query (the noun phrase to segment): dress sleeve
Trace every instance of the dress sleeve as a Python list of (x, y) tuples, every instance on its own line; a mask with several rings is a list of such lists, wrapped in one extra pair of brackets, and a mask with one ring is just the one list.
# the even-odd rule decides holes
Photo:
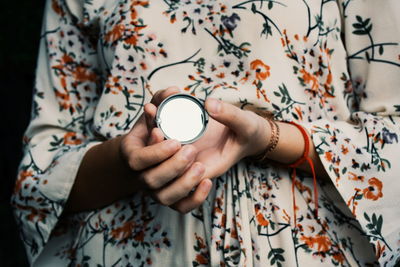
[(321, 160), (334, 185), (361, 226), (365, 235), (374, 246), (376, 255), (381, 266), (393, 266), (400, 258), (400, 200), (399, 196), (400, 188), (399, 178), (400, 168), (400, 145), (399, 140), (400, 128), (400, 21), (397, 14), (400, 9), (400, 1), (394, 0), (381, 1), (365, 0), (340, 0), (339, 4), (342, 12), (342, 20), (343, 42), (346, 48), (351, 82), (347, 93), (353, 95), (349, 100), (349, 108), (353, 111), (348, 121), (336, 121), (321, 119), (304, 125), (309, 131)]
[(31, 120), (24, 137), (24, 155), (19, 167), (18, 176), (11, 201), (20, 231), (20, 235), (25, 245), (29, 261), (33, 264), (47, 243), (51, 233), (59, 219), (71, 189), (82, 158), (87, 150), (98, 142), (93, 138), (92, 127), (93, 116), (99, 96), (100, 75), (97, 69), (98, 63), (95, 43), (92, 39), (93, 30), (89, 22), (84, 19), (84, 11), (76, 1), (48, 0), (45, 9), (33, 99)]

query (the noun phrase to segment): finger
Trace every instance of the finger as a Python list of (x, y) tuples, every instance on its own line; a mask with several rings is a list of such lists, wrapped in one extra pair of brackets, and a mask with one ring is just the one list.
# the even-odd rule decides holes
[(165, 139), (163, 134), (161, 130), (158, 128), (153, 128), (150, 135), (147, 145), (150, 146), (161, 142)]
[(157, 106), (166, 98), (171, 95), (176, 94), (180, 92), (180, 89), (174, 85), (163, 90), (157, 91), (153, 97), (151, 101), (151, 103)]
[(235, 106), (213, 98), (207, 98), (205, 105), (207, 112), (217, 121), (225, 125), (233, 131), (239, 135), (248, 134), (257, 126), (255, 114), (249, 111), (243, 110)]
[(141, 138), (145, 138), (148, 133), (147, 128), (146, 130), (146, 125), (145, 116), (143, 113), (138, 119), (130, 131), (129, 135), (130, 134), (133, 134), (138, 137)]
[(157, 191), (154, 195), (157, 201), (166, 206), (168, 206), (174, 203), (187, 196), (195, 186), (197, 186), (201, 180), (204, 173), (205, 169), (204, 165), (198, 162), (196, 162), (180, 177), (171, 183)]
[(144, 111), (146, 120), (146, 124), (148, 128), (149, 132), (156, 126), (155, 120), (157, 111), (157, 107), (153, 104), (151, 103), (147, 103), (144, 107)]
[(146, 122), (144, 112), (139, 118), (133, 127), (127, 135), (126, 137), (127, 143), (130, 147), (135, 148), (141, 148), (145, 146), (145, 143), (148, 137), (149, 132), (146, 125)]
[(186, 145), (180, 150), (176, 153), (170, 158), (166, 160), (157, 166), (149, 169), (142, 172), (141, 177), (143, 181), (151, 190), (155, 190), (159, 189), (177, 177), (181, 176), (190, 166), (194, 160), (197, 154), (197, 152), (194, 146)]
[(181, 146), (180, 142), (173, 140), (167, 140), (150, 146), (146, 146), (139, 149), (133, 149), (130, 155), (128, 155), (128, 163), (132, 170), (136, 171), (140, 171), (145, 169), (149, 167), (164, 161), (169, 158), (173, 155), (179, 150)]
[(212, 183), (211, 180), (207, 179), (203, 179), (192, 194), (182, 199), (170, 207), (182, 213), (187, 213), (196, 208), (200, 206), (206, 199), (212, 187)]

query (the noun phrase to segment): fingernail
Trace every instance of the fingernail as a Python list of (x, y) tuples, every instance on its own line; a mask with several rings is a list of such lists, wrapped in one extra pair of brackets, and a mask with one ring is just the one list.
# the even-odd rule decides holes
[(215, 114), (219, 113), (221, 108), (221, 104), (219, 100), (212, 98), (211, 98), (207, 99), (207, 101), (208, 111), (214, 114)]
[(178, 147), (180, 146), (180, 143), (176, 140), (168, 140), (168, 141), (167, 145), (170, 150), (174, 150), (179, 148)]
[(184, 157), (187, 159), (191, 159), (193, 155), (193, 150), (190, 146), (186, 146), (184, 147), (182, 152)]

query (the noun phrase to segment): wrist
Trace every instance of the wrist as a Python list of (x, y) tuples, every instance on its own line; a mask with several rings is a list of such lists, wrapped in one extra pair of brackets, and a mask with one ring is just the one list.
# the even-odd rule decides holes
[(99, 154), (104, 154), (107, 160), (103, 162), (108, 165), (109, 175), (110, 173), (110, 178), (114, 179), (119, 180), (119, 183), (123, 184), (126, 190), (126, 194), (131, 193), (137, 186), (137, 181), (134, 179), (135, 175), (134, 171), (130, 168), (123, 151), (124, 151), (124, 141), (125, 135), (121, 135), (113, 138), (106, 141), (101, 144), (102, 148), (100, 149), (103, 151), (98, 151)]
[(127, 177), (127, 179), (131, 178), (134, 173), (134, 172), (129, 165), (127, 158), (125, 154), (126, 148), (125, 149), (126, 142), (124, 142), (125, 139), (127, 135), (126, 134), (114, 138), (110, 140), (109, 140), (113, 149), (111, 149), (113, 157), (115, 160), (115, 165), (118, 169), (121, 176)]
[(259, 131), (260, 133), (258, 138), (259, 142), (257, 142), (256, 147), (251, 156), (252, 160), (259, 161), (257, 162), (263, 161), (267, 158), (268, 154), (273, 151), (276, 147), (278, 143), (279, 139), (279, 131), (280, 133), (279, 127), (276, 122), (269, 118), (264, 118), (260, 117)]
[(302, 156), (304, 149), (305, 143), (304, 145), (304, 140), (302, 134), (299, 129), (295, 126), (289, 123), (285, 122), (278, 122), (279, 127), (281, 131), (281, 135), (280, 140), (275, 150), (271, 152), (268, 156), (269, 159), (275, 162), (282, 164), (291, 164), (296, 161)]
[(122, 137), (116, 137), (91, 147), (83, 157), (67, 202), (66, 207), (66, 212), (78, 212), (103, 207), (117, 200), (128, 196), (138, 191), (137, 181), (133, 175), (133, 173), (126, 165), (124, 161), (120, 156), (120, 146)]

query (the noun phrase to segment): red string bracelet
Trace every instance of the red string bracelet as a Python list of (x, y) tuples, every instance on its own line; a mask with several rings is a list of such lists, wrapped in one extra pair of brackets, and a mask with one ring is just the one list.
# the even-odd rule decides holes
[(318, 220), (318, 198), (317, 183), (314, 165), (312, 160), (309, 156), (310, 148), (310, 141), (308, 135), (306, 131), (303, 127), (298, 124), (294, 122), (288, 122), (291, 124), (297, 127), (300, 131), (303, 137), (305, 145), (304, 146), (304, 151), (301, 157), (293, 163), (285, 166), (292, 168), (292, 172), (291, 176), (292, 180), (292, 193), (293, 203), (294, 223), (295, 227), (296, 225), (296, 207), (295, 190), (296, 172), (296, 168), (300, 165), (306, 161), (307, 161), (311, 169), (313, 177), (314, 196), (315, 210), (315, 215)]
[[(294, 122), (288, 122), (297, 127), (300, 131), (303, 137), (304, 141), (304, 150), (302, 156), (297, 160), (293, 163), (287, 165), (280, 163), (276, 162), (275, 161), (276, 165), (288, 168), (292, 168), (291, 179), (292, 177), (292, 192), (293, 204), (294, 224), (296, 228), (297, 215), (296, 217), (296, 205), (295, 192), (296, 172), (296, 168), (302, 164), (307, 161), (311, 169), (313, 177), (314, 196), (315, 210), (315, 215), (318, 220), (318, 198), (317, 183), (314, 165), (312, 160), (309, 156), (310, 148), (310, 140), (308, 136), (307, 131), (300, 125)], [(266, 158), (267, 158), (267, 154), (275, 148), (278, 142), (279, 138), (279, 128), (274, 121), (268, 121), (271, 125), (272, 134), (272, 138), (271, 143), (275, 143), (273, 144), (272, 149), (268, 149), (260, 155), (251, 157), (252, 160), (263, 163)], [(271, 122), (275, 123), (273, 126)], [(272, 162), (269, 159), (268, 162)], [(270, 147), (270, 145), (267, 146)]]

